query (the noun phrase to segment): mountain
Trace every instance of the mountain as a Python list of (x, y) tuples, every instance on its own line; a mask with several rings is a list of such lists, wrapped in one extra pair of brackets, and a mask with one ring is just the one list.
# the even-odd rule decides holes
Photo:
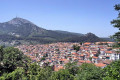
[(91, 33), (85, 35), (85, 34), (76, 33), (64, 31), (56, 30), (47, 30), (43, 28), (39, 27), (33, 23), (27, 20), (22, 18), (17, 17), (7, 22), (1, 23), (0, 24), (0, 40), (5, 42), (7, 41), (12, 42), (13, 40), (22, 41), (21, 43), (26, 42), (35, 43), (33, 42), (42, 43), (56, 42), (60, 41), (73, 42), (88, 41), (100, 41), (102, 40), (93, 34)]
[(0, 33), (12, 35), (19, 36), (25, 36), (23, 37), (29, 36), (33, 34), (37, 34), (37, 33), (41, 34), (45, 32), (46, 30), (37, 26), (31, 22), (27, 20), (20, 18), (15, 18), (9, 21), (4, 23), (0, 23)]
[(58, 30), (53, 30), (55, 31), (62, 34), (68, 34), (80, 36), (84, 36), (84, 34), (71, 32)]
[(31, 22), (25, 19), (19, 18), (17, 17), (9, 21), (4, 23), (0, 23), (0, 33), (12, 35), (19, 37), (46, 37), (57, 38), (61, 38), (69, 36), (69, 37), (72, 36), (77, 36), (74, 34), (70, 34), (60, 33), (56, 31), (48, 30), (44, 29), (40, 27), (39, 27)]
[(117, 42), (113, 39), (108, 37), (101, 37), (101, 39), (112, 42)]
[(94, 34), (92, 33), (88, 33), (83, 36), (79, 36), (75, 37), (77, 36), (72, 37), (68, 37), (63, 39), (62, 41), (65, 42), (94, 42), (101, 41), (105, 41), (105, 40), (98, 37)]

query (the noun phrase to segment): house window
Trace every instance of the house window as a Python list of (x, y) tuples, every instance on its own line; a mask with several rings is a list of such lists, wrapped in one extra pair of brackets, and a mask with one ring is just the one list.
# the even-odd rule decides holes
[(106, 57), (106, 59), (110, 59), (110, 57)]

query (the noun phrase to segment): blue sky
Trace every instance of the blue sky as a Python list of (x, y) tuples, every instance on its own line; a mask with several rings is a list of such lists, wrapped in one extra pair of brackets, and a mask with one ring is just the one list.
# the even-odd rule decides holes
[(114, 33), (118, 31), (115, 27), (114, 29), (110, 23), (110, 21), (116, 18), (118, 13), (115, 11), (113, 6), (116, 4), (120, 3), (120, 0), (1, 0), (0, 3), (0, 22), (4, 22), (8, 21), (17, 16), (25, 19), (29, 20), (40, 27), (51, 30), (61, 30), (73, 32), (81, 33), (85, 34), (89, 32), (91, 32), (95, 34), (100, 37), (107, 37), (114, 34)]

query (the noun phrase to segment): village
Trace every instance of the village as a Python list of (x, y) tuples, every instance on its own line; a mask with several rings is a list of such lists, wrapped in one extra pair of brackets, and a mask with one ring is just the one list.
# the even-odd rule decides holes
[[(33, 62), (38, 62), (41, 67), (45, 65), (52, 66), (54, 66), (54, 70), (57, 71), (60, 69), (64, 69), (65, 64), (69, 63), (69, 62), (73, 63), (71, 62), (77, 62), (78, 67), (79, 66), (83, 63), (93, 63), (95, 66), (103, 68), (110, 64), (112, 61), (119, 60), (120, 58), (119, 48), (112, 48), (112, 46), (116, 43), (114, 42), (97, 42), (93, 43), (89, 42), (81, 43), (62, 42), (58, 42), (58, 43), (45, 44), (29, 45), (22, 45), (15, 47), (17, 48), (24, 53), (24, 55), (28, 56), (29, 57), (30, 57)], [(79, 46), (79, 49), (77, 50), (74, 49), (73, 46)]]

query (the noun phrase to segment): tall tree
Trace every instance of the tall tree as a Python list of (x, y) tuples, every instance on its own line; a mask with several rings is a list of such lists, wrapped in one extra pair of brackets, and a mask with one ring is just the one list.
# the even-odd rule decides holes
[(120, 41), (120, 4), (118, 4), (114, 6), (116, 11), (118, 11), (118, 16), (116, 20), (115, 18), (112, 22), (111, 20), (111, 25), (112, 23), (114, 27), (119, 29), (119, 31), (117, 32), (112, 36), (114, 40), (115, 38), (116, 41)]
[(10, 72), (14, 70), (18, 67), (22, 67), (26, 65), (25, 64), (29, 63), (28, 62), (25, 56), (22, 52), (17, 49), (12, 47), (7, 47), (9, 48), (4, 48), (3, 62), (3, 67), (4, 65), (5, 70), (10, 71)]
[(73, 45), (73, 49), (77, 51), (81, 50), (80, 49), (80, 46), (76, 45)]

